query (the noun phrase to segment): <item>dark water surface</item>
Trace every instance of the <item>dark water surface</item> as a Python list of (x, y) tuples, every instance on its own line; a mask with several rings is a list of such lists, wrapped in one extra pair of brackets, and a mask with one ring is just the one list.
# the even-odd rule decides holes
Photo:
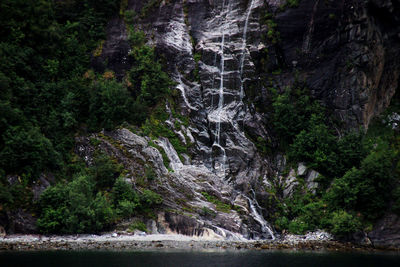
[(69, 266), (76, 267), (119, 267), (130, 266), (134, 267), (171, 266), (236, 266), (241, 267), (252, 266), (266, 266), (270, 267), (281, 266), (294, 266), (298, 267), (323, 266), (338, 266), (342, 267), (347, 266), (377, 266), (381, 267), (388, 266), (400, 266), (400, 253), (352, 253), (304, 252), (258, 251), (209, 252), (171, 251), (144, 251), (122, 252), (90, 251), (60, 251), (56, 252), (0, 252), (0, 267), (6, 267), (10, 266), (17, 267), (21, 266), (44, 267), (50, 266), (59, 267)]

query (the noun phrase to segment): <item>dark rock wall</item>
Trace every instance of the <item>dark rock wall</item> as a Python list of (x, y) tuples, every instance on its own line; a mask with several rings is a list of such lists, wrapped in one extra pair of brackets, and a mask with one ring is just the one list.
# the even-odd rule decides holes
[[(140, 14), (134, 25), (148, 36), (148, 44), (153, 46), (161, 57), (170, 76), (177, 83), (176, 90), (179, 96), (178, 105), (182, 114), (190, 118), (190, 126), (182, 131), (193, 137), (194, 143), (191, 153), (191, 161), (183, 164), (179, 159), (174, 164), (183, 168), (174, 172), (184, 180), (193, 175), (185, 173), (192, 168), (211, 179), (218, 179), (226, 188), (225, 193), (231, 202), (243, 197), (248, 216), (252, 224), (257, 224), (257, 211), (249, 211), (250, 197), (261, 203), (269, 197), (263, 193), (263, 188), (269, 184), (268, 179), (276, 174), (273, 170), (278, 168), (277, 164), (259, 154), (249, 135), (255, 140), (258, 136), (273, 143), (274, 137), (268, 123), (269, 114), (259, 113), (253, 104), (256, 100), (263, 105), (268, 106), (268, 93), (261, 81), (268, 79), (281, 89), (294, 83), (295, 78), (305, 82), (315, 97), (323, 102), (336, 119), (343, 123), (343, 129), (367, 127), (371, 119), (386, 108), (399, 85), (400, 65), (400, 0), (301, 0), (297, 8), (280, 8), (285, 0), (180, 0), (160, 1), (145, 13), (141, 12), (148, 1), (129, 0), (128, 8)], [(129, 47), (126, 26), (122, 18), (113, 18), (107, 28), (107, 35), (101, 55), (93, 58), (93, 67), (99, 71), (111, 68), (120, 80), (133, 63), (128, 60)], [(170, 228), (183, 233), (198, 233), (202, 231), (199, 222), (168, 216)], [(279, 35), (275, 43), (264, 38), (271, 29), (260, 20), (266, 12), (273, 13)], [(192, 192), (204, 190), (203, 184)], [(236, 233), (243, 223), (234, 229), (228, 229)], [(260, 62), (263, 57), (267, 60), (262, 67)], [(193, 75), (198, 70), (199, 80)], [(196, 63), (195, 54), (201, 58)], [(282, 70), (272, 75), (272, 70)], [(249, 230), (240, 230), (243, 234)], [(193, 178), (195, 184), (200, 182)]]
[(367, 127), (372, 117), (380, 113), (390, 104), (390, 100), (398, 86), (398, 82), (400, 71), (400, 1), (336, 1), (302, 0), (298, 8), (292, 8), (277, 14), (276, 19), (281, 38), (280, 45), (285, 71), (293, 73), (297, 70), (313, 91), (314, 95), (325, 103), (334, 113), (339, 120), (343, 121), (347, 128), (356, 128), (360, 125)]

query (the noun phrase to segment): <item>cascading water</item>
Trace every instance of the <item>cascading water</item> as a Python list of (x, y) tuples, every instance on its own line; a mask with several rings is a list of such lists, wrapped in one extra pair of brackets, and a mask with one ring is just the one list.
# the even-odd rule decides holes
[[(221, 133), (221, 117), (223, 112), (224, 100), (224, 76), (225, 60), (224, 53), (225, 41), (226, 21), (222, 28), (222, 36), (220, 46), (220, 55), (221, 59), (220, 68), (220, 76), (219, 97), (218, 108), (216, 128), (216, 134), (215, 132), (216, 137), (213, 146), (221, 150), (222, 155), (222, 159), (219, 163), (219, 166), (214, 167), (217, 168), (219, 175), (225, 178), (226, 172), (225, 174), (226, 154), (225, 148), (221, 145), (220, 141)], [(230, 6), (228, 3), (228, 10), (226, 11), (225, 20), (229, 13)], [(225, 0), (223, 0), (222, 12), (224, 12), (225, 6)]]
[(244, 93), (244, 89), (243, 85), (244, 81), (243, 76), (243, 69), (245, 56), (247, 40), (247, 35), (248, 23), (252, 10), (254, 6), (254, 0), (251, 0), (250, 5), (247, 11), (246, 16), (244, 27), (243, 31), (242, 44), (240, 63), (239, 72), (240, 70), (240, 100), (243, 101)]
[(255, 199), (255, 197), (253, 201), (250, 197), (245, 196), (248, 201), (250, 209), (251, 215), (255, 221), (256, 221), (261, 225), (261, 229), (263, 233), (268, 233), (273, 241), (274, 239), (275, 241), (275, 237), (268, 223), (258, 211), (256, 207), (256, 204), (259, 208), (258, 202)]
[(189, 109), (193, 110), (197, 110), (197, 108), (192, 106), (189, 102), (186, 95), (184, 85), (183, 87), (183, 83), (181, 75), (178, 70), (178, 77), (177, 81), (178, 83), (176, 87), (180, 92), (181, 90), (182, 97), (185, 103)]
[[(244, 64), (246, 52), (247, 36), (248, 24), (251, 13), (254, 7), (255, 0), (251, 0), (250, 4), (247, 10), (243, 32), (242, 43), (240, 63), (239, 67), (240, 83), (240, 100), (243, 104), (244, 92), (244, 83), (245, 79), (243, 78), (243, 74)], [(251, 212), (252, 217), (261, 225), (262, 232), (268, 233), (273, 240), (276, 239), (268, 223), (258, 211), (257, 206), (260, 210), (261, 208), (255, 198), (255, 194), (254, 190), (250, 190), (253, 192), (253, 200), (246, 196), (248, 201)]]
[[(183, 73), (177, 69), (175, 79), (178, 83), (177, 88), (182, 94), (183, 101), (189, 111), (196, 119), (197, 126), (192, 129), (198, 145), (200, 153), (188, 164), (183, 165), (177, 154), (167, 140), (161, 139), (156, 143), (164, 149), (170, 161), (170, 167), (178, 177), (184, 177), (183, 184), (194, 173), (202, 173), (208, 170), (218, 181), (227, 191), (233, 190), (234, 186), (259, 176), (262, 171), (261, 163), (257, 157), (255, 147), (246, 136), (240, 124), (244, 121), (247, 107), (243, 101), (245, 96), (244, 86), (252, 69), (253, 65), (249, 56), (248, 39), (251, 30), (256, 23), (252, 18), (253, 11), (264, 4), (262, 0), (249, 0), (244, 10), (243, 5), (244, 1), (234, 0), (213, 1), (217, 5), (212, 16), (206, 19), (203, 25), (204, 31), (200, 32), (193, 30), (198, 34), (196, 40), (196, 52), (202, 54), (198, 66), (201, 79), (198, 85), (184, 79)], [(255, 228), (249, 227), (247, 232), (250, 236), (275, 239), (274, 233), (266, 220), (262, 216), (262, 209), (258, 204), (254, 195), (237, 191), (237, 195), (243, 195), (247, 203), (246, 207), (248, 215), (254, 219), (250, 221), (261, 226)], [(235, 235), (239, 228), (231, 233), (216, 223), (210, 228), (225, 238), (239, 239), (241, 234)], [(198, 168), (199, 164), (203, 164), (204, 170)], [(210, 148), (210, 139), (213, 143)], [(206, 118), (201, 120), (205, 114)]]

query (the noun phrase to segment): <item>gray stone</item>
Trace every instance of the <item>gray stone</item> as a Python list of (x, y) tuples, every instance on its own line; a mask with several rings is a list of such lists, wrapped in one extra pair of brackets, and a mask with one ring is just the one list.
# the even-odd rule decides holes
[(317, 186), (318, 188), (318, 184), (315, 180), (321, 175), (319, 173), (313, 170), (310, 170), (306, 177), (306, 184), (308, 189), (315, 194), (316, 192)]
[(305, 175), (307, 171), (307, 168), (304, 163), (299, 163), (297, 171), (297, 174), (301, 176)]
[(400, 217), (395, 214), (387, 214), (377, 222), (374, 226), (372, 231), (368, 233), (368, 236), (373, 245), (377, 247), (382, 246), (387, 246), (400, 247)]

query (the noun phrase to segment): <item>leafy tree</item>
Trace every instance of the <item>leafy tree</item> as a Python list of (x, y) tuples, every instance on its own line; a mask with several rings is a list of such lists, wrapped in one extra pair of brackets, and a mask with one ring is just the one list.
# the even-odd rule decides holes
[(324, 110), (321, 105), (309, 96), (307, 88), (300, 84), (295, 84), (294, 89), (287, 88), (284, 93), (274, 97), (272, 107), (273, 105), (273, 113), (272, 122), (277, 135), (281, 137), (281, 141), (285, 143), (284, 145), (291, 144), (295, 136), (303, 130), (309, 128), (309, 122), (312, 115), (320, 121), (323, 121), (324, 115)]
[(89, 168), (89, 172), (94, 179), (97, 187), (102, 189), (107, 188), (111, 188), (114, 184), (116, 179), (120, 174), (122, 169), (121, 165), (114, 162), (110, 157), (103, 153), (96, 153), (93, 160), (93, 165)]
[(392, 151), (388, 150), (387, 144), (382, 143), (363, 160), (359, 169), (354, 168), (349, 171), (341, 178), (336, 179), (326, 196), (327, 201), (335, 208), (343, 208), (349, 210), (361, 211), (365, 217), (372, 220), (382, 215), (385, 210), (386, 204), (389, 200), (391, 196), (392, 189), (396, 181), (396, 177), (393, 168), (395, 158)]
[(91, 92), (89, 112), (90, 114), (88, 122), (90, 123), (91, 129), (96, 130), (98, 126), (109, 130), (114, 128), (116, 125), (121, 124), (124, 120), (128, 120), (133, 111), (132, 108), (133, 100), (125, 87), (113, 79), (114, 80), (102, 80), (94, 82)]
[(130, 55), (133, 59), (133, 65), (128, 74), (133, 85), (133, 94), (137, 96), (137, 100), (149, 107), (153, 106), (166, 96), (172, 83), (167, 74), (163, 71), (160, 63), (156, 60), (156, 56), (153, 48), (145, 45), (138, 47), (133, 47)]
[(310, 168), (317, 170), (324, 174), (334, 177), (337, 175), (337, 164), (339, 160), (337, 153), (336, 140), (335, 136), (331, 134), (327, 126), (319, 121), (318, 117), (312, 114), (308, 130), (303, 130), (296, 136), (293, 143), (290, 148), (289, 157), (293, 162), (306, 162)]
[[(21, 166), (24, 173), (31, 175), (38, 175), (39, 172), (46, 167), (50, 167), (60, 163), (60, 159), (58, 153), (54, 150), (51, 142), (41, 134), (39, 128), (24, 126), (11, 126), (2, 134), (2, 138), (4, 141), (4, 146), (0, 152), (0, 166), (7, 172), (21, 173)], [(32, 164), (33, 161), (36, 164)]]
[(90, 177), (83, 175), (77, 177), (68, 184), (58, 184), (45, 190), (40, 199), (41, 215), (37, 223), (40, 230), (45, 233), (74, 233), (99, 232), (109, 225), (113, 223), (115, 219), (115, 215), (110, 203), (101, 192), (95, 193), (95, 184)]
[(339, 237), (347, 237), (351, 234), (357, 232), (355, 231), (361, 230), (361, 223), (359, 219), (351, 214), (350, 214), (343, 210), (339, 210), (339, 211), (333, 213), (332, 216), (331, 223), (332, 227), (331, 232), (335, 235)]

